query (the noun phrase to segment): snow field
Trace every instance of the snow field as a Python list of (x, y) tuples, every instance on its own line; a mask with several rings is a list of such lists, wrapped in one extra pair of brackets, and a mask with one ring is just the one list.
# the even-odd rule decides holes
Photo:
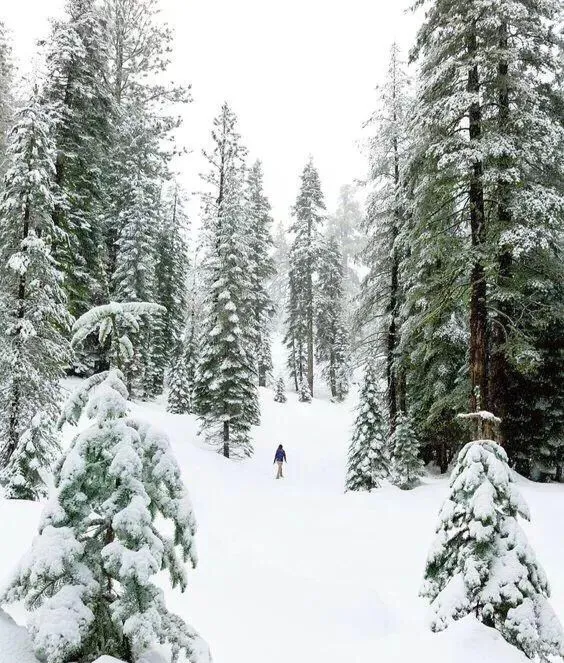
[[(412, 663), (524, 663), (527, 659), (498, 635), (469, 617), (440, 634), (430, 633), (426, 603), (417, 596), (428, 549), (433, 537), (438, 511), (447, 491), (446, 479), (431, 478), (412, 491), (402, 491), (388, 485), (371, 493), (343, 493), (346, 451), (349, 443), (354, 397), (339, 405), (317, 397), (311, 404), (298, 403), (296, 393), (288, 393), (287, 404), (274, 403), (271, 389), (261, 389), (262, 424), (255, 432), (255, 457), (245, 462), (229, 461), (216, 454), (196, 436), (197, 424), (192, 416), (167, 414), (162, 402), (134, 405), (137, 413), (165, 429), (169, 434), (191, 496), (199, 526), (197, 537), (199, 565), (190, 575), (186, 594), (170, 590), (164, 577), (168, 608), (182, 615), (210, 644), (215, 663), (309, 663), (316, 660), (325, 663)], [(561, 569), (564, 532), (556, 526), (564, 509), (564, 488), (557, 485), (542, 485), (520, 480), (520, 488), (532, 511), (532, 523), (523, 526), (554, 588), (552, 604), (561, 618), (564, 614), (564, 574)], [(34, 536), (42, 506), (26, 502), (2, 501), (0, 507), (4, 538), (0, 548), (0, 579), (3, 583)], [(285, 480), (274, 481), (273, 455), (277, 444), (283, 443), (288, 455)], [(0, 663), (32, 663), (24, 658), (7, 658), (1, 646)], [(10, 646), (26, 648), (21, 629), (16, 631)], [(18, 607), (9, 610), (20, 624), (26, 617)], [(6, 639), (4, 620), (0, 624), (0, 641)]]

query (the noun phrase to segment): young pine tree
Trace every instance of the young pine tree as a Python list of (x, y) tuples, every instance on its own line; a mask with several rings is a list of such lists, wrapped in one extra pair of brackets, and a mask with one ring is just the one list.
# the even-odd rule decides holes
[[(42, 515), (39, 532), (3, 596), (6, 601), (23, 601), (32, 612), (29, 629), (34, 648), (39, 659), (48, 663), (73, 660), (79, 663), (90, 663), (102, 655), (115, 656), (129, 663), (134, 663), (156, 643), (170, 646), (175, 662), (182, 651), (192, 663), (207, 663), (210, 659), (207, 649), (193, 629), (166, 608), (163, 592), (153, 581), (157, 573), (167, 570), (172, 586), (185, 590), (187, 582), (185, 562), (195, 566), (197, 559), (194, 544), (196, 526), (188, 495), (167, 438), (162, 432), (130, 416), (127, 390), (120, 369), (113, 368), (88, 379), (68, 402), (60, 422), (75, 424), (84, 413), (91, 424), (78, 433), (56, 468), (54, 492)], [(74, 343), (82, 342), (93, 330), (105, 341), (109, 334), (121, 335), (123, 323), (130, 324), (140, 316), (163, 311), (160, 307), (139, 302), (107, 305), (93, 309), (76, 322)], [(123, 334), (111, 344), (116, 349), (131, 346)], [(161, 525), (163, 517), (171, 527), (172, 534)], [(114, 361), (120, 365), (119, 349)]]
[(287, 399), (285, 392), (285, 388), (284, 379), (281, 377), (279, 377), (276, 382), (275, 386), (274, 401), (280, 403), (286, 403)]
[(388, 430), (381, 411), (380, 398), (377, 389), (377, 375), (370, 363), (366, 368), (362, 387), (360, 393), (359, 402), (352, 440), (349, 450), (347, 467), (346, 490), (369, 490), (379, 487), (380, 481), (389, 475), (389, 462), (387, 446), (387, 440)]
[(224, 456), (250, 456), (253, 450), (250, 435), (251, 425), (258, 422), (258, 397), (255, 377), (252, 341), (256, 327), (251, 312), (250, 301), (252, 268), (246, 248), (248, 227), (244, 203), (244, 151), (237, 130), (237, 119), (227, 104), (223, 104), (219, 115), (214, 121), (212, 136), (214, 146), (212, 152), (206, 155), (211, 168), (205, 180), (210, 190), (204, 199), (205, 235), (207, 254), (204, 266), (207, 286), (206, 327), (203, 331), (194, 393), (196, 407), (204, 431), (212, 441), (218, 442)]
[(398, 412), (397, 423), (395, 430), (389, 439), (389, 443), (391, 459), (391, 470), (390, 475), (393, 484), (403, 489), (411, 489), (417, 484), (424, 471), (424, 464), (420, 456), (420, 446), (411, 421), (409, 417), (402, 412)]
[(298, 391), (298, 401), (301, 402), (311, 403), (312, 399), (311, 390), (310, 392), (309, 384), (304, 376), (299, 382)]
[[(302, 171), (299, 193), (293, 209), (294, 222), (291, 228), (294, 238), (290, 253), (290, 282), (287, 323), (286, 343), (290, 352), (289, 363), (296, 385), (305, 375), (311, 395), (313, 395), (314, 343), (314, 325), (315, 321), (314, 300), (314, 276), (317, 269), (321, 227), (325, 217), (325, 204), (318, 173), (311, 158)], [(306, 363), (303, 360), (304, 354)]]
[(421, 595), (430, 600), (433, 613), (431, 628), (435, 631), (445, 630), (452, 622), (473, 613), (479, 621), (498, 630), (506, 640), (523, 651), (529, 659), (548, 661), (551, 657), (564, 655), (564, 636), (561, 625), (548, 602), (549, 590), (547, 579), (518, 522), (518, 517), (529, 520), (529, 511), (519, 492), (509, 467), (506, 453), (496, 442), (487, 439), (470, 442), (461, 451), (450, 481), (450, 493), (440, 512), (436, 538), (427, 561)]
[(71, 323), (65, 305), (61, 274), (50, 249), (57, 234), (52, 218), (54, 202), (50, 193), (53, 184), (55, 152), (50, 132), (52, 120), (35, 93), (30, 102), (19, 111), (9, 137), (8, 162), (0, 211), (0, 321), (1, 328), (0, 353), (0, 480), (8, 497), (27, 499), (36, 499), (45, 493), (45, 476), (59, 448), (54, 428), (60, 405), (59, 382), (70, 359), (69, 347), (64, 335)]
[(344, 301), (342, 257), (336, 238), (332, 235), (320, 247), (319, 258), (318, 280), (316, 286), (315, 301), (316, 335), (316, 357), (319, 362), (324, 365), (323, 374), (329, 386), (332, 398), (341, 402), (346, 396), (349, 390), (348, 377), (348, 339), (345, 324), (343, 308)]

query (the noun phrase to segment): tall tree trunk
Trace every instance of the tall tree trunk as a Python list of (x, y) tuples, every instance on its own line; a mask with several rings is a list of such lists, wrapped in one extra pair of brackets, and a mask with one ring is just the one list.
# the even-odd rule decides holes
[[(488, 344), (488, 325), (485, 270), (483, 260), (483, 253), (486, 242), (486, 223), (484, 209), (483, 178), (483, 163), (477, 159), (472, 166), (469, 195), (471, 240), (473, 256), (473, 264), (471, 276), (470, 325), (470, 404), (471, 412), (488, 408), (487, 354)], [(469, 70), (467, 89), (476, 96), (476, 100), (471, 103), (469, 111), (469, 133), (470, 141), (479, 141), (482, 133), (482, 116), (480, 103), (478, 98), (480, 87), (478, 64), (473, 64)], [(478, 54), (475, 23), (471, 28), (467, 40), (468, 55), (474, 60)]]
[[(508, 411), (507, 393), (509, 369), (505, 347), (507, 333), (506, 327), (511, 315), (508, 304), (501, 298), (497, 298), (495, 306), (496, 311), (492, 315), (492, 344), (489, 388), (490, 392), (491, 407), (494, 413), (502, 419), (502, 424), (499, 428), (498, 434), (500, 443), (505, 443), (504, 426)], [(498, 65), (498, 82), (499, 86), (498, 103), (498, 125), (499, 133), (503, 135), (508, 132), (509, 112), (508, 66), (507, 56), (503, 56)], [(509, 207), (509, 185), (501, 175), (497, 187), (497, 212), (498, 234), (508, 229), (511, 223), (511, 215)], [(497, 268), (497, 284), (500, 289), (506, 287), (511, 276), (512, 257), (509, 251), (501, 245), (499, 249)], [(501, 53), (507, 52), (508, 42), (508, 32), (507, 23), (503, 22), (500, 28), (500, 35), (499, 44)], [(499, 168), (503, 171), (510, 167), (510, 157), (502, 156), (499, 161)]]
[(229, 459), (230, 455), (230, 434), (229, 421), (223, 421), (223, 456)]

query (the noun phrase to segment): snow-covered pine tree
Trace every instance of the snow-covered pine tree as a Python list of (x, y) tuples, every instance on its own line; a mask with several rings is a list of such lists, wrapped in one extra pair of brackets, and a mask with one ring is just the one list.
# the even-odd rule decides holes
[[(162, 432), (130, 416), (127, 390), (120, 370), (115, 368), (90, 377), (70, 399), (59, 422), (75, 424), (84, 413), (91, 423), (78, 433), (56, 468), (54, 492), (42, 515), (38, 534), (3, 596), (4, 601), (23, 601), (32, 612), (29, 629), (37, 657), (46, 663), (69, 661), (90, 663), (102, 655), (116, 656), (128, 663), (135, 663), (153, 645), (160, 643), (170, 646), (175, 662), (181, 652), (193, 663), (207, 663), (211, 660), (207, 648), (193, 629), (166, 608), (163, 592), (152, 580), (160, 571), (167, 570), (171, 584), (184, 591), (187, 584), (186, 561), (195, 567), (197, 560), (194, 542), (196, 526), (188, 495), (167, 438)], [(75, 323), (74, 346), (96, 330), (102, 342), (112, 333), (112, 348), (131, 348), (122, 326), (137, 326), (139, 316), (163, 311), (156, 305), (138, 302), (106, 305), (90, 311)], [(161, 524), (162, 518), (172, 527), (172, 536)], [(121, 364), (119, 353), (114, 359)]]
[(176, 184), (163, 201), (162, 220), (157, 236), (155, 278), (155, 301), (165, 307), (167, 312), (157, 322), (155, 327), (152, 360), (155, 369), (153, 391), (160, 394), (163, 390), (164, 376), (175, 356), (182, 356), (183, 352), (181, 348), (183, 331), (186, 326), (188, 310), (188, 275), (189, 271), (188, 238), (189, 224), (185, 209), (185, 201), (181, 190)]
[[(129, 203), (124, 209), (120, 221), (121, 229), (117, 244), (118, 248), (113, 283), (114, 295), (117, 301), (152, 301), (156, 300), (155, 279), (155, 265), (156, 233), (153, 214), (156, 192), (150, 190), (143, 178), (138, 181), (134, 176), (130, 182)], [(140, 336), (136, 341), (134, 358), (123, 368), (127, 378), (128, 388), (132, 396), (146, 398), (153, 396), (155, 367), (152, 354), (155, 321), (147, 320), (139, 332)]]
[(259, 386), (266, 386), (267, 377), (271, 375), (272, 369), (270, 321), (273, 314), (273, 305), (267, 289), (267, 283), (274, 272), (274, 264), (270, 254), (273, 244), (271, 233), (272, 219), (270, 215), (270, 205), (264, 193), (263, 186), (263, 171), (261, 161), (256, 161), (248, 172), (246, 193), (247, 201), (246, 206), (249, 228), (249, 245), (251, 256), (251, 290), (250, 294), (252, 311), (257, 328), (256, 332), (257, 336), (256, 343)]
[(168, 380), (169, 384), (168, 403), (167, 410), (172, 413), (177, 414), (187, 414), (193, 412), (193, 406), (196, 368), (197, 362), (197, 351), (195, 335), (194, 321), (192, 317), (192, 323), (186, 333), (185, 339), (181, 341), (179, 354), (176, 361), (170, 367)]
[(268, 289), (273, 305), (275, 314), (274, 323), (277, 328), (282, 328), (284, 314), (287, 308), (288, 290), (289, 258), (289, 249), (287, 233), (282, 223), (278, 222), (275, 229), (273, 240), (274, 249), (273, 254), (274, 273), (269, 283)]
[(343, 284), (346, 302), (350, 304), (356, 296), (359, 288), (359, 279), (354, 264), (356, 257), (360, 252), (364, 242), (360, 229), (363, 218), (361, 207), (356, 197), (357, 191), (353, 185), (343, 185), (340, 189), (336, 212), (328, 218), (328, 234), (337, 237), (342, 256), (343, 278)]
[[(318, 172), (310, 158), (306, 164), (300, 178), (300, 189), (293, 211), (294, 221), (291, 227), (294, 238), (290, 251), (289, 300), (288, 305), (286, 341), (289, 351), (289, 363), (292, 374), (297, 384), (305, 374), (310, 392), (313, 396), (314, 342), (314, 275), (318, 266), (318, 256), (321, 227), (325, 218), (325, 204)], [(304, 367), (302, 358), (305, 351), (306, 363)]]
[(402, 305), (404, 285), (401, 281), (401, 266), (402, 254), (398, 241), (398, 236), (406, 223), (408, 205), (405, 173), (410, 141), (408, 137), (410, 108), (409, 82), (398, 46), (394, 44), (391, 50), (389, 66), (385, 81), (379, 89), (379, 107), (367, 124), (372, 134), (369, 142), (370, 188), (367, 212), (363, 227), (368, 238), (361, 257), (369, 271), (362, 280), (357, 321), (361, 337), (372, 354), (381, 354), (385, 356), (385, 374), (387, 385), (387, 417), (393, 434), (398, 410), (405, 407), (404, 387), (399, 366), (401, 359), (399, 355), (400, 335), (400, 310)]
[(69, 345), (65, 338), (70, 322), (63, 291), (61, 274), (51, 252), (51, 246), (59, 230), (53, 225), (52, 214), (54, 202), (51, 192), (53, 183), (55, 151), (51, 133), (52, 118), (34, 93), (30, 101), (17, 113), (8, 144), (8, 163), (0, 212), (0, 418), (0, 481), (8, 498), (36, 499), (45, 493), (45, 476), (59, 448), (54, 428), (60, 405), (59, 382), (70, 359)]
[(392, 483), (402, 489), (410, 489), (417, 485), (424, 471), (424, 464), (420, 455), (420, 445), (409, 416), (401, 411), (397, 413), (396, 427), (389, 439), (389, 450), (391, 459), (390, 476)]
[[(518, 521), (519, 517), (529, 520), (529, 510), (519, 492), (508, 463), (506, 452), (494, 440), (482, 439), (468, 443), (460, 453), (450, 481), (450, 493), (440, 512), (435, 539), (427, 561), (421, 595), (430, 600), (433, 614), (431, 628), (435, 631), (445, 630), (452, 622), (473, 613), (479, 621), (498, 630), (506, 640), (523, 651), (531, 660), (550, 661), (552, 656), (564, 657), (564, 635), (558, 619), (548, 602), (549, 592), (548, 581)], [(495, 418), (486, 412), (479, 414), (490, 420)]]
[(275, 386), (274, 401), (280, 403), (286, 403), (287, 399), (285, 391), (285, 385), (283, 377), (279, 377), (276, 381)]
[(57, 110), (53, 134), (57, 151), (55, 182), (57, 190), (57, 198), (53, 216), (56, 226), (66, 233), (54, 246), (54, 254), (65, 275), (64, 283), (71, 313), (75, 316), (106, 299), (108, 282), (104, 266), (105, 262), (103, 216), (102, 212), (106, 195), (103, 178), (107, 165), (108, 152), (114, 119), (114, 107), (107, 84), (108, 70), (107, 34), (96, 0), (66, 0), (64, 17), (52, 21), (50, 34), (44, 45), (46, 62), (43, 94), (46, 102)]
[(318, 276), (314, 298), (316, 330), (315, 338), (316, 344), (316, 358), (323, 366), (323, 374), (329, 386), (332, 398), (339, 402), (345, 398), (349, 390), (348, 377), (348, 336), (345, 324), (343, 307), (344, 301), (342, 257), (338, 242), (334, 236), (330, 236), (320, 243)]
[(218, 443), (224, 456), (248, 456), (253, 453), (249, 427), (258, 421), (258, 396), (255, 376), (252, 339), (256, 326), (251, 314), (250, 300), (252, 272), (246, 247), (248, 226), (244, 205), (244, 151), (237, 130), (237, 118), (226, 102), (214, 120), (212, 134), (213, 150), (205, 155), (211, 167), (205, 181), (209, 188), (204, 198), (204, 238), (207, 253), (204, 266), (207, 290), (206, 312), (195, 385), (195, 405), (205, 433), (212, 442)]
[(298, 387), (298, 401), (301, 402), (311, 403), (312, 399), (311, 391), (310, 390), (309, 385), (305, 376), (300, 379)]
[(389, 475), (389, 457), (387, 443), (388, 429), (381, 411), (380, 401), (381, 397), (377, 389), (377, 374), (370, 362), (365, 369), (363, 383), (361, 388), (351, 444), (349, 448), (346, 481), (346, 491), (369, 490), (380, 486), (380, 481)]
[(13, 73), (12, 50), (6, 27), (0, 18), (0, 178), (3, 178), (7, 166), (6, 161), (6, 146), (8, 132), (11, 122), (13, 111), (13, 106), (12, 79)]
[[(557, 100), (563, 65), (558, 27), (562, 24), (562, 4), (556, 0), (538, 3), (527, 0), (461, 3), (455, 0), (426, 2), (422, 0), (415, 6), (428, 5), (414, 54), (421, 64), (415, 122), (417, 137), (414, 219), (414, 237), (426, 234), (426, 245), (430, 247), (449, 233), (463, 239), (462, 250), (443, 253), (438, 269), (452, 276), (450, 289), (469, 306), (469, 385), (473, 411), (478, 402), (502, 416), (501, 435), (509, 440), (506, 447), (513, 462), (517, 453), (508, 430), (527, 437), (514, 406), (513, 389), (530, 372), (534, 374), (539, 355), (536, 345), (545, 343), (536, 323), (542, 318), (544, 329), (561, 325), (561, 309), (557, 311), (558, 289), (554, 284), (562, 281), (562, 258), (555, 249), (562, 217), (563, 194), (560, 158), (564, 141), (561, 100)], [(548, 434), (562, 423), (562, 412), (529, 420), (531, 431), (545, 425)], [(556, 398), (559, 385), (553, 383), (545, 394), (549, 400)], [(544, 388), (536, 375), (528, 389)], [(523, 436), (517, 444), (523, 450)]]

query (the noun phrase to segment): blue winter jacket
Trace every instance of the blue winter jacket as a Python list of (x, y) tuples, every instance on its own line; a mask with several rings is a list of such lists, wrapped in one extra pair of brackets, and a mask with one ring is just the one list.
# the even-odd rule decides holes
[(278, 462), (281, 462), (286, 461), (286, 454), (284, 450), (280, 449), (276, 451), (274, 460)]

